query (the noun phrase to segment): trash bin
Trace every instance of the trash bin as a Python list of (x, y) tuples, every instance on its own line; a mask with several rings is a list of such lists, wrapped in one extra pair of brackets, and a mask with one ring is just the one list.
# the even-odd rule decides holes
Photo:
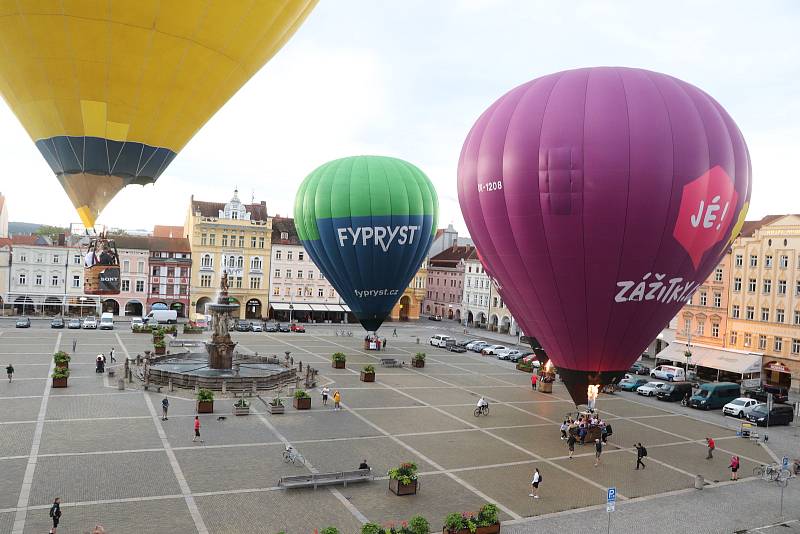
[(703, 475), (699, 474), (698, 473), (695, 477), (695, 489), (702, 490), (704, 486), (704, 479)]

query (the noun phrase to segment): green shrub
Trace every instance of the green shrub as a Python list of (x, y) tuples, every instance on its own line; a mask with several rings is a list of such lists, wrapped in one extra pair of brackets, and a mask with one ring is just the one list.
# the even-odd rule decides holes
[(332, 361), (337, 363), (342, 362), (346, 362), (346, 355), (341, 352), (337, 352), (332, 355)]
[(310, 396), (306, 391), (302, 390), (296, 390), (294, 393), (294, 398), (300, 400), (298, 399), (310, 398)]
[(70, 374), (70, 370), (67, 368), (55, 368), (51, 376), (53, 378), (58, 378), (56, 379), (64, 378), (68, 378)]
[(275, 399), (274, 397), (270, 403), (270, 404), (274, 406), (282, 406), (283, 404), (283, 402), (281, 398), (276, 396)]
[(367, 523), (362, 526), (361, 530), (361, 534), (384, 534), (384, 529), (380, 525), (373, 523)]
[(418, 466), (412, 462), (403, 462), (399, 466), (389, 470), (388, 475), (390, 479), (397, 480), (402, 485), (410, 485), (413, 481), (417, 480), (417, 474)]
[(443, 527), (449, 532), (456, 532), (462, 529), (467, 527), (465, 519), (460, 513), (455, 512), (446, 516)]
[(429, 522), (423, 516), (418, 515), (410, 518), (408, 525), (408, 529), (411, 534), (428, 534), (432, 531)]
[(426, 353), (422, 352), (418, 352), (414, 355), (413, 359), (416, 361), (422, 361), (424, 362), (426, 357)]
[(246, 408), (250, 406), (250, 402), (243, 398), (241, 398), (237, 400), (237, 401), (234, 405), (234, 407), (239, 408)]
[(488, 503), (482, 506), (478, 514), (478, 526), (489, 526), (497, 524), (499, 521), (498, 513), (498, 509), (496, 505), (491, 503)]
[(59, 351), (55, 353), (54, 354), (53, 358), (55, 363), (58, 364), (67, 363), (71, 361), (71, 357), (65, 352), (63, 351)]
[(326, 527), (320, 531), (320, 534), (339, 534), (339, 530), (337, 528), (333, 527)]
[(165, 348), (166, 346), (165, 341), (164, 343), (163, 338), (160, 338), (153, 341), (154, 348)]
[(207, 389), (200, 389), (197, 395), (197, 400), (203, 402), (210, 401), (214, 401), (214, 394), (211, 390)]
[(365, 373), (375, 373), (375, 369), (373, 365), (365, 365), (362, 370)]

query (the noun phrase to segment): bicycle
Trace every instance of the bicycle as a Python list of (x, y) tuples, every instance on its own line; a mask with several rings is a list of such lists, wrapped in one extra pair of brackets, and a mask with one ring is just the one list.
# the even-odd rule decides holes
[[(763, 464), (753, 469), (753, 474), (765, 480), (776, 481), (780, 478), (785, 478), (788, 480), (789, 471), (781, 468), (776, 464)], [(782, 472), (786, 472), (786, 476), (782, 476)]]
[(483, 405), (485, 406), (476, 407), (474, 411), (474, 415), (475, 417), (479, 417), (481, 415), (488, 416), (489, 414), (489, 406), (487, 405)]
[(300, 453), (291, 447), (287, 447), (283, 452), (283, 459), (285, 463), (291, 463), (296, 466), (301, 466), (305, 464), (304, 459)]

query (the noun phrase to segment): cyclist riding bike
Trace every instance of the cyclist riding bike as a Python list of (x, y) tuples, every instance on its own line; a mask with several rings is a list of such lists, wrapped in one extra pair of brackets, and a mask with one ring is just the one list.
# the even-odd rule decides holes
[(488, 415), (489, 411), (489, 404), (483, 396), (478, 400), (475, 412), (476, 416), (483, 414), (484, 415)]

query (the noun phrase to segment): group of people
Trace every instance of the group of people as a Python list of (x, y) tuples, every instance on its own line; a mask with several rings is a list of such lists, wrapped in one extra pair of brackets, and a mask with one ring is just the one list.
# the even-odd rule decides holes
[(371, 344), (375, 344), (375, 350), (386, 350), (387, 344), (387, 339), (385, 338), (381, 339), (381, 338), (375, 335), (367, 335), (364, 339), (365, 343), (365, 347), (371, 350), (372, 349)]
[[(107, 361), (104, 353), (101, 353), (96, 356), (95, 362), (96, 364), (96, 373), (105, 373), (105, 366)], [(109, 354), (109, 358), (111, 363), (115, 363), (116, 361), (114, 354), (114, 348), (112, 347)]]
[[(321, 393), (323, 406), (327, 406), (329, 397), (331, 397), (331, 390), (328, 386), (322, 387)], [(334, 390), (332, 397), (334, 404), (334, 410), (341, 410), (341, 404), (340, 406), (341, 398), (341, 394), (338, 390)]]

